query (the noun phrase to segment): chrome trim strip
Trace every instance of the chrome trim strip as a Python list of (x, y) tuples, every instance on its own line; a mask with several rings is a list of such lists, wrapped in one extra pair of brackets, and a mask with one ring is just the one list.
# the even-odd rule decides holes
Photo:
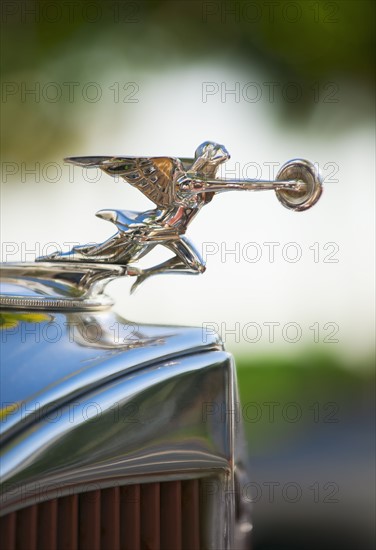
[(49, 298), (28, 298), (20, 296), (12, 296), (0, 295), (0, 307), (22, 310), (26, 308), (30, 310), (47, 310), (51, 311), (58, 310), (70, 310), (89, 311), (106, 309), (112, 305), (113, 305), (113, 301), (103, 297), (101, 301), (87, 300), (74, 300), (72, 299), (68, 300)]

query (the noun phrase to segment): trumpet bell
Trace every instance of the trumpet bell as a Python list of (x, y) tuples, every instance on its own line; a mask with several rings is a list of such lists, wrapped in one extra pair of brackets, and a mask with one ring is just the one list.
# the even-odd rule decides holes
[(297, 180), (303, 183), (299, 189), (281, 189), (275, 191), (278, 199), (285, 207), (295, 211), (303, 211), (308, 209), (314, 205), (319, 199), (322, 193), (322, 179), (315, 165), (308, 161), (303, 159), (293, 159), (284, 164), (279, 171), (275, 180), (281, 181), (288, 180)]

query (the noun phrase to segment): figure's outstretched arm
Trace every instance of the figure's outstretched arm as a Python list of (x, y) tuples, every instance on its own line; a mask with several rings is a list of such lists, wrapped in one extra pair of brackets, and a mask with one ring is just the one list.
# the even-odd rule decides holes
[(297, 211), (302, 211), (306, 210), (315, 204), (321, 196), (322, 190), (322, 180), (316, 166), (312, 163), (303, 159), (294, 159), (284, 164), (277, 173), (276, 180), (272, 181), (262, 180), (249, 180), (209, 178), (196, 173), (188, 173), (188, 178), (180, 182), (182, 185), (181, 192), (183, 196), (189, 197), (196, 194), (214, 193), (235, 190), (246, 190), (250, 191), (265, 190), (274, 190), (279, 201), (287, 208)]
[(198, 175), (192, 175), (192, 180), (182, 183), (181, 188), (182, 192), (188, 196), (215, 192), (216, 193), (237, 190), (257, 191), (262, 190), (287, 190), (300, 191), (305, 184), (302, 180), (283, 180), (279, 181), (259, 180), (224, 179), (216, 178), (210, 179), (201, 177)]

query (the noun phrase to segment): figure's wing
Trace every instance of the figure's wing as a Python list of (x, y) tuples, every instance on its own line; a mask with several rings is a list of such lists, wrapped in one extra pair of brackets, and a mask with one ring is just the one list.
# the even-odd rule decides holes
[(183, 171), (183, 166), (180, 159), (168, 157), (154, 157), (150, 158), (144, 157), (72, 157), (64, 160), (77, 165), (87, 167), (96, 167), (113, 176), (119, 176), (138, 189), (148, 198), (161, 208), (170, 206), (174, 202), (175, 196), (175, 179), (174, 177), (176, 170)]

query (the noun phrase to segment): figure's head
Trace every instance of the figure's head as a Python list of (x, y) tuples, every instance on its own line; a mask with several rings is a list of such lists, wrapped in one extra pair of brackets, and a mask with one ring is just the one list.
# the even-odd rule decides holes
[(205, 163), (213, 167), (217, 167), (218, 166), (229, 159), (230, 155), (225, 146), (212, 142), (208, 141), (203, 143), (196, 149), (195, 156), (196, 159), (201, 159), (205, 161)]
[[(224, 146), (213, 142), (208, 141), (201, 144), (195, 151), (195, 160), (190, 170), (196, 171), (207, 177), (214, 178), (220, 165), (225, 162), (230, 158), (230, 154)], [(210, 202), (216, 193), (205, 193), (204, 198), (205, 202)]]

